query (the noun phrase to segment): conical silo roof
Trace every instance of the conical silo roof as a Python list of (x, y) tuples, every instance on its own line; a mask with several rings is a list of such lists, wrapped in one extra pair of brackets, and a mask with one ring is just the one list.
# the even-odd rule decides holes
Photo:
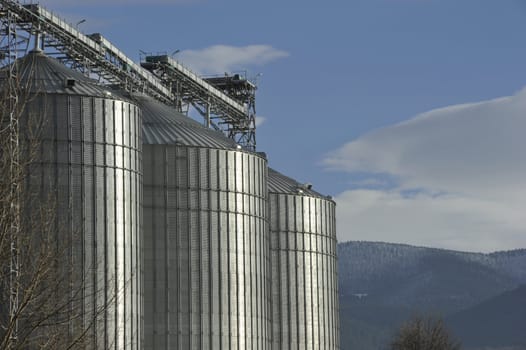
[(270, 193), (290, 194), (299, 195), (297, 194), (313, 197), (327, 199), (331, 198), (311, 189), (312, 185), (303, 183), (303, 184), (291, 178), (286, 176), (279, 172), (269, 167), (268, 172), (268, 189)]
[(186, 146), (215, 148), (218, 149), (234, 149), (238, 148), (236, 142), (228, 138), (220, 132), (209, 129), (192, 119), (178, 112), (175, 108), (159, 102), (150, 97), (143, 95), (135, 95), (134, 98), (142, 109), (143, 115), (143, 144), (174, 144)]
[[(98, 97), (107, 97), (111, 98), (113, 93), (104, 87), (100, 85), (96, 81), (85, 76), (79, 72), (73, 70), (65, 66), (58, 60), (48, 56), (41, 51), (36, 50), (29, 53), (15, 62), (21, 90), (32, 93), (46, 93), (89, 96)], [(4, 67), (0, 72), (0, 80), (6, 80), (9, 67)], [(119, 99), (123, 98), (119, 94)]]

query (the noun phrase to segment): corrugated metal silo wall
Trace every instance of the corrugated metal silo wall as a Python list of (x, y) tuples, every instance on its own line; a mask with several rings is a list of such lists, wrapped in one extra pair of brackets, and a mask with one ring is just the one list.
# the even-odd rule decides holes
[(269, 192), (270, 212), (271, 256), (272, 276), (272, 311), (273, 323), (272, 327), (273, 349), (313, 349), (339, 349), (339, 308), (337, 278), (335, 204), (330, 200), (298, 194)]
[(81, 327), (88, 332), (86, 342), (89, 349), (140, 349), (141, 317), (140, 251), (141, 247), (140, 234), (142, 217), (140, 204), (142, 199), (141, 119), (138, 107), (128, 102), (107, 98), (47, 93), (33, 98), (27, 107), (28, 119), (40, 118), (44, 121), (39, 140), (39, 151), (27, 182), (32, 191), (54, 196), (59, 225), (64, 228), (59, 230), (58, 241), (73, 242), (66, 265), (71, 264), (83, 280), (73, 280), (73, 288), (82, 288), (82, 307), (83, 323)]
[(242, 151), (173, 145), (144, 145), (144, 237), (145, 271), (144, 275), (145, 297), (145, 349), (270, 349), (270, 310), (269, 249), (267, 211), (267, 161), (260, 156)]

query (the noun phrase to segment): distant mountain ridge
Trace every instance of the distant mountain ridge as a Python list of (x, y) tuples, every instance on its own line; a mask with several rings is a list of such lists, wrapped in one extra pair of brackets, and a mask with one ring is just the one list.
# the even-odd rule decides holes
[[(522, 349), (526, 349), (526, 285), (522, 285), (515, 289), (501, 294), (471, 308), (459, 312), (450, 316), (446, 320), (447, 324), (457, 333), (462, 334), (462, 338), (465, 346), (475, 347), (521, 346)], [(514, 327), (509, 325), (517, 325)]]
[(526, 249), (486, 254), (461, 252), (434, 248), (416, 247), (408, 245), (376, 242), (345, 242), (338, 245), (340, 294), (342, 329), (342, 349), (383, 349), (392, 333), (404, 320), (416, 313), (429, 313), (446, 317), (471, 308), (526, 283)]

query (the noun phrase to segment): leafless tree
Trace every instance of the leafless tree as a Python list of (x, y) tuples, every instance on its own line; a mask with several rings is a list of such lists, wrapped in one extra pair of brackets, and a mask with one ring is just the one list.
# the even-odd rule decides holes
[(457, 350), (461, 348), (459, 343), (453, 340), (442, 319), (430, 317), (417, 316), (404, 324), (398, 331), (391, 344), (391, 350)]
[[(83, 307), (87, 291), (94, 293), (106, 293), (86, 287), (85, 271), (78, 268), (78, 251), (74, 243), (79, 237), (79, 232), (75, 232), (63, 222), (63, 215), (58, 212), (53, 179), (42, 176), (41, 166), (39, 134), (45, 122), (45, 116), (31, 108), (32, 101), (37, 95), (19, 81), (15, 81), (5, 73), (0, 79), (0, 349), (62, 349), (95, 348), (92, 334), (104, 312), (105, 306), (89, 311)], [(17, 125), (13, 128), (13, 117), (17, 120)]]

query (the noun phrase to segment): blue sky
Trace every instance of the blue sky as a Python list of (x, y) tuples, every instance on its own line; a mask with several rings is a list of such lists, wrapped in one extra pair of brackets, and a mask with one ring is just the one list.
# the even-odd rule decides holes
[(518, 130), (525, 130), (526, 93), (520, 91), (526, 84), (526, 0), (395, 0), (299, 1), (126, 0), (41, 0), (42, 4), (74, 22), (87, 19), (80, 27), (87, 33), (100, 32), (130, 56), (138, 60), (140, 50), (150, 52), (182, 50), (175, 57), (201, 73), (213, 73), (248, 69), (250, 77), (260, 73), (257, 112), (263, 122), (257, 131), (258, 150), (267, 152), (272, 167), (301, 181), (312, 182), (319, 191), (335, 196), (338, 202), (339, 240), (378, 240), (475, 251), (485, 251), (526, 247), (526, 223), (521, 212), (526, 205), (526, 171), (525, 144)]

